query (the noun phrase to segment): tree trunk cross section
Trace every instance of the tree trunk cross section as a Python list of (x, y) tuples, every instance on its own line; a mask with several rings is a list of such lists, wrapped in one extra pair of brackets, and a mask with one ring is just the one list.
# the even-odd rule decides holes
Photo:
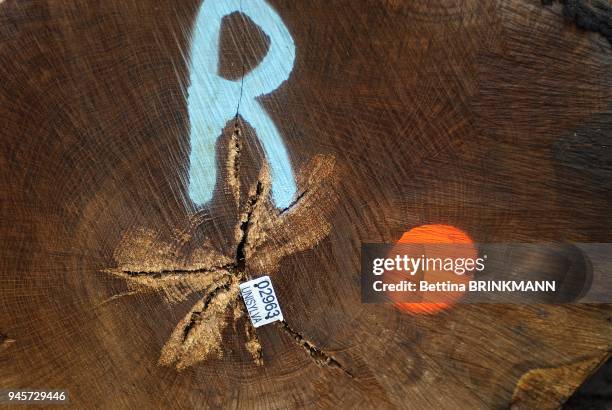
[[(245, 97), (243, 80), (257, 77), (267, 55), (274, 55), (279, 33), (256, 12), (233, 12), (219, 19), (215, 76), (238, 86), (235, 93), (195, 101), (192, 47), (202, 1), (6, 0), (0, 3), (0, 108), (2, 145), (2, 272), (0, 282), (0, 387), (66, 389), (74, 407), (143, 408), (257, 407), (424, 408), (558, 407), (610, 355), (612, 311), (604, 305), (460, 305), (434, 315), (412, 315), (387, 306), (360, 303), (360, 243), (394, 243), (411, 228), (431, 223), (452, 225), (468, 233), (475, 242), (609, 242), (609, 170), (604, 149), (612, 132), (612, 75), (608, 9), (598, 2), (384, 0), (292, 1), (260, 0), (280, 18), (296, 49), (292, 66), (276, 86)], [(263, 275), (270, 275), (286, 321), (253, 328), (239, 294), (239, 283)], [(226, 99), (233, 109), (206, 141), (206, 161), (194, 153), (197, 115), (213, 115)], [(202, 195), (189, 188), (199, 172), (211, 176)], [(268, 143), (271, 136), (282, 144), (282, 153)]]

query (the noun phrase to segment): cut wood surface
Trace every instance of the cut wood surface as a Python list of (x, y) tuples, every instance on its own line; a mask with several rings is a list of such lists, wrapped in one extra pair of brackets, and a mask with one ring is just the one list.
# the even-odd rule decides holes
[[(215, 142), (216, 183), (211, 201), (199, 206), (189, 197), (190, 159), (190, 41), (201, 3), (197, 0), (68, 0), (58, 1), (0, 0), (0, 107), (1, 165), (0, 388), (66, 389), (74, 408), (313, 408), (446, 408), (559, 407), (612, 351), (612, 311), (609, 305), (459, 305), (437, 314), (410, 315), (389, 305), (362, 304), (360, 297), (360, 244), (396, 242), (409, 229), (425, 224), (448, 224), (467, 232), (475, 242), (610, 242), (611, 232), (612, 47), (602, 22), (598, 33), (581, 17), (568, 21), (576, 4), (609, 24), (610, 9), (593, 1), (543, 4), (538, 1), (410, 0), (266, 1), (284, 22), (295, 44), (295, 61), (290, 76), (278, 88), (257, 99), (283, 139), (297, 188), (292, 204), (280, 208), (273, 195), (275, 177), (256, 126), (240, 113), (240, 102)], [(219, 43), (219, 75), (236, 82), (255, 69), (275, 39), (248, 16), (235, 12), (224, 18)], [(263, 274), (271, 277), (286, 320), (254, 329), (239, 296), (238, 283)]]

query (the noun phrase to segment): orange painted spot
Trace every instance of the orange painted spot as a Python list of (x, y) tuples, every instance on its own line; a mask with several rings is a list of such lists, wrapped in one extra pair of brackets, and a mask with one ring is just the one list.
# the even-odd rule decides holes
[[(429, 247), (425, 246), (425, 256), (430, 257), (455, 258), (460, 257), (477, 259), (478, 252), (474, 246), (468, 246), (474, 243), (467, 234), (459, 229), (452, 226), (439, 224), (432, 224), (430, 225), (423, 225), (412, 229), (402, 235), (396, 244), (459, 244), (462, 246), (452, 247)], [(414, 303), (398, 302), (394, 303), (394, 307), (401, 311), (413, 314), (434, 314), (450, 308), (454, 304), (453, 301), (460, 298), (463, 294), (459, 294), (455, 296), (449, 296), (452, 301), (440, 303), (428, 302)], [(455, 283), (461, 282), (466, 283), (471, 279), (472, 273), (468, 272), (460, 276), (452, 272), (444, 271), (435, 271), (426, 273), (422, 280), (431, 280), (440, 281), (449, 280)]]

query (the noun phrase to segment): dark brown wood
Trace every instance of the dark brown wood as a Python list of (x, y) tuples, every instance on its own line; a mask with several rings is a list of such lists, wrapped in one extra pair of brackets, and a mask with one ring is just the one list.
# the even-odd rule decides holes
[[(612, 126), (612, 47), (601, 34), (583, 31), (564, 19), (561, 3), (546, 6), (537, 1), (415, 0), (270, 1), (294, 37), (298, 56), (289, 81), (261, 100), (285, 139), (301, 196), (287, 211), (276, 210), (269, 199), (270, 183), (264, 154), (252, 127), (240, 117), (228, 123), (217, 145), (218, 179), (214, 199), (198, 210), (187, 196), (189, 129), (185, 91), (188, 84), (189, 37), (200, 1), (6, 0), (0, 3), (0, 116), (2, 192), (0, 307), (0, 388), (68, 389), (74, 407), (136, 408), (257, 407), (427, 408), (556, 407), (610, 354), (612, 314), (608, 305), (461, 305), (436, 315), (408, 315), (389, 306), (361, 304), (359, 284), (360, 243), (396, 241), (407, 230), (422, 224), (443, 223), (461, 228), (477, 242), (610, 242), (610, 169), (600, 148), (610, 142)], [(222, 74), (237, 79), (266, 53), (269, 40), (246, 20), (232, 15), (222, 33)], [(287, 321), (253, 330), (237, 295), (237, 282), (264, 274), (271, 275)]]

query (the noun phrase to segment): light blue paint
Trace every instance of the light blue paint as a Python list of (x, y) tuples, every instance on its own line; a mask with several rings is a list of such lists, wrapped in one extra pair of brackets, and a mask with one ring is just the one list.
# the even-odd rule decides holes
[[(255, 98), (272, 92), (288, 79), (295, 61), (295, 46), (291, 35), (278, 14), (263, 0), (205, 0), (198, 13), (191, 45), (190, 82), (188, 90), (188, 112), (190, 120), (190, 133), (191, 145), (189, 179), (189, 196), (199, 206), (212, 199), (216, 178), (215, 144), (227, 122), (234, 119), (239, 101), (240, 115), (254, 128), (263, 147), (270, 167), (272, 183), (272, 197), (278, 209), (288, 207), (295, 195), (297, 189), (287, 151), (277, 128), (268, 114)], [(222, 17), (238, 11), (248, 16), (269, 36), (270, 44), (268, 52), (259, 65), (243, 78), (235, 81), (228, 80), (218, 75), (220, 33)]]

